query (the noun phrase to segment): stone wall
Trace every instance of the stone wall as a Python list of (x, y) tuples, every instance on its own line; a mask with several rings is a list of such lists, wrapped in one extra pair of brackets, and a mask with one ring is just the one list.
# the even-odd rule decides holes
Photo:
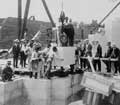
[(70, 76), (63, 78), (54, 78), (50, 80), (46, 79), (30, 79), (28, 78), (18, 79), (11, 82), (4, 82), (6, 83), (0, 82), (0, 105), (67, 105), (71, 102), (75, 101), (77, 98), (79, 101), (80, 97), (81, 96), (77, 96), (76, 94), (81, 91), (82, 93), (82, 86), (80, 85), (81, 81), (82, 75), (78, 74)]

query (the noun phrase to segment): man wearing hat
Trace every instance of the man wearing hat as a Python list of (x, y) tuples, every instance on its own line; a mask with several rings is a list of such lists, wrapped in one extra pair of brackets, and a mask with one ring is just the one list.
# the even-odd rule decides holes
[(14, 43), (12, 48), (13, 56), (13, 67), (18, 68), (18, 60), (20, 52), (19, 40), (17, 38), (15, 41), (14, 39)]
[[(111, 44), (111, 42), (107, 42), (107, 46), (106, 51), (104, 57), (105, 58), (111, 59), (109, 58), (111, 58), (112, 50), (113, 50)], [(112, 61), (108, 60), (103, 61), (105, 60), (102, 61), (106, 64), (107, 73), (108, 71), (110, 74), (111, 70), (111, 62)]]
[(23, 39), (21, 40), (20, 51), (20, 63), (22, 68), (23, 66), (23, 69), (26, 65), (27, 53), (27, 47), (28, 49), (27, 44), (25, 39)]
[(10, 67), (11, 65), (11, 61), (7, 61), (6, 67), (3, 69), (2, 74), (2, 79), (4, 82), (7, 81), (11, 81), (12, 80), (13, 72), (12, 68)]
[(115, 43), (112, 44), (112, 49), (111, 56), (110, 57), (114, 59), (116, 59), (116, 61), (114, 61), (110, 62), (114, 65), (115, 71), (114, 73), (117, 73), (119, 71), (120, 72), (119, 68), (120, 69), (119, 63), (120, 64), (119, 62), (120, 58), (120, 52), (119, 47), (118, 49)]

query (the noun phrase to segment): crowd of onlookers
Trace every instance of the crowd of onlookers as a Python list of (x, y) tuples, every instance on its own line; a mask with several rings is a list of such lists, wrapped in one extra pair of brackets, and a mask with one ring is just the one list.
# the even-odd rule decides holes
[(77, 45), (76, 53), (75, 53), (77, 60), (76, 58), (76, 62), (80, 65), (80, 68), (86, 70), (84, 69), (88, 69), (90, 68), (90, 64), (87, 58), (88, 56), (93, 58), (92, 61), (93, 66), (95, 70), (101, 72), (101, 61), (103, 61), (104, 62), (106, 66), (107, 72), (111, 72), (112, 68), (114, 68), (113, 72), (116, 73), (119, 71), (120, 73), (120, 51), (118, 47), (117, 47), (115, 43), (107, 42), (105, 47), (106, 47), (106, 51), (104, 51), (106, 53), (103, 53), (103, 47), (99, 42), (100, 41), (93, 41), (90, 43), (91, 42), (87, 39), (85, 40), (80, 41)]
[[(108, 58), (107, 60), (103, 59), (102, 61), (106, 64), (107, 72), (110, 72), (111, 70), (111, 62), (113, 66), (114, 65), (115, 70), (115, 74), (119, 69), (119, 64), (120, 52), (119, 48), (114, 44), (116, 43), (107, 42), (106, 46), (106, 50), (104, 54), (103, 53), (101, 43), (100, 45), (99, 41), (93, 41), (91, 42), (87, 39), (81, 41), (77, 44), (75, 54), (77, 59), (75, 60), (78, 61), (79, 61), (79, 66), (80, 64), (81, 69), (90, 68), (90, 65), (88, 61), (85, 57), (87, 57), (89, 56), (94, 58), (92, 62), (94, 66), (95, 70), (100, 71), (101, 71), (101, 60), (100, 58)], [(25, 38), (24, 40), (23, 38), (19, 43), (19, 41), (17, 38), (14, 42), (12, 49), (13, 55), (13, 65), (16, 69), (18, 66), (18, 60), (20, 57), (20, 64), (22, 68), (26, 67), (26, 63), (27, 64), (30, 66), (29, 67), (30, 70), (31, 68), (30, 64), (31, 60), (38, 58), (36, 57), (40, 58), (40, 54), (42, 53), (42, 56), (48, 53), (48, 51), (47, 51), (51, 46), (49, 43), (44, 50), (41, 45), (38, 41), (31, 40), (30, 42), (26, 42)], [(117, 60), (114, 61), (110, 60), (113, 58)], [(26, 62), (27, 60), (27, 63)]]
[[(19, 67), (24, 68), (27, 66), (28, 68), (31, 72), (31, 77), (34, 75), (37, 79), (38, 75), (40, 77), (45, 77), (50, 71), (52, 65), (51, 64), (52, 58), (53, 60), (54, 52), (58, 51), (57, 50), (57, 47), (53, 47), (51, 51), (50, 52), (51, 47), (51, 43), (50, 43), (43, 49), (39, 41), (32, 40), (28, 42), (24, 39), (23, 38), (20, 42), (18, 39), (15, 39), (12, 47), (13, 61), (13, 67), (17, 69), (19, 64)], [(106, 49), (105, 54), (103, 54), (102, 47), (99, 41), (93, 41), (91, 42), (87, 39), (83, 40), (80, 41), (80, 42), (76, 44), (76, 49), (75, 53), (76, 59), (76, 65), (77, 65), (83, 70), (90, 70), (91, 68), (90, 63), (87, 57), (92, 57), (92, 63), (95, 70), (101, 72), (101, 64), (102, 60), (104, 62), (106, 66), (107, 72), (111, 72), (111, 68), (114, 68), (114, 73), (118, 73), (116, 72), (120, 71), (120, 51), (115, 44), (116, 43), (107, 42), (107, 46)], [(102, 58), (108, 58), (106, 59), (100, 59)], [(115, 60), (112, 60), (113, 59)]]
[[(48, 71), (49, 73), (49, 70), (47, 70), (47, 72), (43, 69), (47, 69), (48, 68), (48, 69), (51, 67), (47, 67), (49, 65), (45, 63), (50, 63), (49, 60), (50, 62), (53, 57), (53, 52), (57, 50), (56, 49), (54, 46), (53, 51), (51, 54), (50, 49), (51, 45), (52, 44), (48, 43), (45, 48), (42, 48), (41, 43), (40, 45), (39, 41), (35, 40), (32, 40), (28, 42), (24, 39), (23, 38), (20, 42), (17, 38), (16, 41), (15, 39), (12, 47), (13, 61), (13, 66), (14, 68), (18, 68), (18, 65), (20, 65), (19, 68), (21, 65), (21, 68), (26, 68), (26, 64), (28, 68), (31, 72), (31, 78), (33, 74), (34, 75), (36, 79), (39, 75), (39, 77), (44, 77), (46, 73), (46, 76)], [(20, 58), (20, 63), (18, 62), (19, 60)], [(47, 66), (45, 66), (46, 64)]]
[[(23, 38), (20, 42), (18, 39), (15, 39), (12, 47), (13, 61), (13, 67), (16, 68), (25, 68), (27, 67), (30, 71), (30, 75), (31, 79), (34, 75), (35, 78), (43, 78), (47, 77), (48, 79), (52, 68), (55, 68), (54, 64), (55, 62), (53, 63), (55, 57), (60, 60), (61, 60), (61, 58), (57, 58), (56, 53), (58, 51), (56, 43), (49, 43), (43, 48), (41, 44), (36, 40), (32, 40), (28, 42), (24, 39)], [(87, 39), (84, 40), (82, 40), (75, 44), (74, 47), (76, 47), (75, 54), (76, 60), (75, 64), (76, 63), (74, 67), (82, 70), (89, 70), (93, 69), (91, 66), (89, 59), (90, 58), (92, 58), (91, 62), (95, 70), (96, 71), (100, 72), (102, 71), (101, 62), (105, 62), (103, 63), (107, 66), (106, 67), (107, 72), (120, 73), (120, 50), (116, 45), (115, 43), (107, 42), (106, 45), (106, 51), (103, 51), (103, 45), (102, 47), (99, 41), (93, 41), (91, 42)], [(12, 71), (10, 67), (11, 63), (9, 61), (6, 67), (3, 71), (4, 71), (3, 73), (10, 75), (8, 76), (2, 76), (4, 77), (3, 80), (6, 78), (10, 79), (12, 75)], [(61, 67), (62, 71), (64, 68), (65, 67)], [(63, 57), (62, 59), (64, 59)], [(103, 53), (104, 52), (106, 53)], [(70, 66), (71, 68), (71, 65)]]

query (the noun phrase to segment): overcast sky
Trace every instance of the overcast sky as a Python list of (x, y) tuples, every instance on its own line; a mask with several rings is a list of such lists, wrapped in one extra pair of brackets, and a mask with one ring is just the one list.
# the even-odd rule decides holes
[[(67, 16), (73, 19), (73, 21), (82, 22), (80, 21), (89, 22), (93, 19), (95, 19), (99, 21), (110, 11), (119, 0), (115, 1), (117, 2), (112, 2), (112, 0), (63, 0), (64, 6), (64, 10)], [(19, 0), (0, 0), (0, 17), (17, 17), (17, 1)], [(42, 4), (41, 0), (31, 0), (31, 2), (29, 16), (33, 15), (39, 20), (45, 21), (49, 21), (49, 20)], [(62, 0), (46, 0), (48, 7), (50, 11), (55, 22), (57, 22), (59, 17), (60, 11), (61, 13), (61, 8)], [(116, 17), (120, 17), (120, 5), (109, 18), (108, 20)], [(22, 0), (23, 8), (23, 13), (24, 15), (24, 11), (26, 0)]]

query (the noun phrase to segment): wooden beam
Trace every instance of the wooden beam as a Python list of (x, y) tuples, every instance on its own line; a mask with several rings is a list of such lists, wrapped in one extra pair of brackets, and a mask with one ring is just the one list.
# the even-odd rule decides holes
[(24, 34), (27, 28), (26, 25), (27, 27), (27, 21), (29, 10), (31, 0), (27, 0), (26, 5), (24, 16), (23, 25), (21, 38), (24, 38)]
[(55, 27), (56, 26), (51, 15), (46, 3), (45, 0), (42, 0), (43, 5), (46, 11), (51, 23), (52, 23), (52, 26)]
[(18, 39), (20, 40), (21, 33), (22, 27), (22, 0), (18, 0)]

